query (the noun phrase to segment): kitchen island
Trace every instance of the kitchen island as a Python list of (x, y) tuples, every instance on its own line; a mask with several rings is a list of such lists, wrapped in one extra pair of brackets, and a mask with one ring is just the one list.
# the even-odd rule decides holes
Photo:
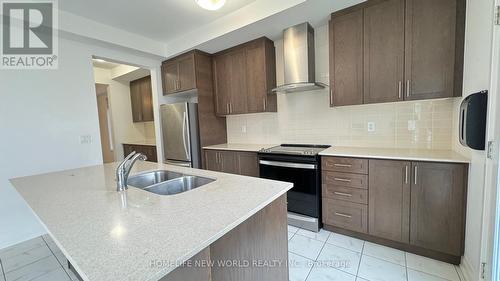
[(163, 196), (132, 187), (123, 192), (116, 192), (115, 169), (119, 163), (114, 163), (15, 179), (10, 181), (23, 197), (82, 279), (91, 281), (122, 280), (192, 280), (288, 280), (287, 249), (286, 193), (293, 185), (288, 183), (140, 161), (132, 170), (131, 175), (144, 171), (157, 170), (166, 170), (214, 179), (215, 181), (184, 193)]

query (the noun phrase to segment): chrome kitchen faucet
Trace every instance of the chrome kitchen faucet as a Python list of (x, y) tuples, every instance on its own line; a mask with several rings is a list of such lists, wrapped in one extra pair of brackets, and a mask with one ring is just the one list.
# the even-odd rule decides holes
[(143, 154), (134, 151), (128, 155), (120, 164), (117, 168), (116, 172), (117, 188), (117, 192), (123, 191), (128, 189), (127, 182), (130, 171), (137, 160), (146, 161), (147, 157)]

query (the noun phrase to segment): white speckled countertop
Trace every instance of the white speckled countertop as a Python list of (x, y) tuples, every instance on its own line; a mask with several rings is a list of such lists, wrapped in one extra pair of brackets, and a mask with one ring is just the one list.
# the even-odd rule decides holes
[[(131, 187), (126, 192), (116, 193), (115, 169), (118, 164), (114, 163), (34, 176), (12, 179), (12, 183), (47, 229), (52, 238), (84, 280), (95, 281), (120, 280), (156, 281), (169, 273), (179, 264), (187, 260), (288, 191), (293, 184), (255, 178), (146, 162), (137, 163), (131, 174), (147, 170), (164, 169), (193, 175), (197, 175), (216, 179), (214, 182), (190, 191), (176, 195), (162, 196)], [(161, 267), (151, 267), (151, 261), (167, 262), (169, 266)]]
[(203, 147), (203, 149), (222, 150), (238, 151), (257, 152), (261, 150), (263, 148), (268, 148), (273, 147), (278, 145), (276, 144), (243, 144), (225, 143), (227, 144), (222, 144)]
[(425, 150), (403, 149), (377, 148), (355, 147), (342, 147), (334, 146), (321, 152), (320, 155), (325, 156), (353, 157), (398, 160), (424, 161), (439, 162), (468, 163), (471, 161), (455, 151), (449, 150)]
[[(415, 149), (403, 149), (381, 148), (357, 147), (341, 147), (335, 145), (321, 152), (320, 155), (325, 156), (353, 157), (366, 158), (396, 160), (425, 161), (460, 163), (470, 163), (471, 160), (452, 150), (437, 150)], [(204, 149), (242, 151), (257, 152), (261, 149), (277, 146), (272, 144), (229, 144), (225, 144), (215, 145), (204, 147)]]

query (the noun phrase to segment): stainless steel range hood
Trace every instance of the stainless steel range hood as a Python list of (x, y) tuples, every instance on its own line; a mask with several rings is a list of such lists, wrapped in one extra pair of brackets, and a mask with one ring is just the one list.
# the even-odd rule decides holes
[(314, 30), (308, 22), (306, 22), (301, 24), (285, 29), (283, 33), (284, 41), (284, 84), (272, 90), (274, 92), (290, 93), (291, 92), (308, 91), (326, 88), (328, 86), (315, 80), (315, 59), (314, 36)]

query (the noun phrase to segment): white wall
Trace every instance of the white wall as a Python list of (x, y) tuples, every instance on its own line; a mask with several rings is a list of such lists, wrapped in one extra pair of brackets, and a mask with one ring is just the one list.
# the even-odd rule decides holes
[[(59, 70), (0, 70), (0, 85), (2, 85), (0, 108), (0, 153), (0, 249), (45, 233), (43, 229), (22, 199), (7, 180), (11, 178), (102, 163), (95, 89), (91, 58), (92, 54), (153, 69), (153, 91), (159, 93), (159, 89), (155, 86), (159, 78), (161, 58), (131, 51), (95, 41), (90, 42), (82, 38), (64, 34), (72, 39), (59, 38)], [(93, 144), (80, 144), (80, 135), (91, 135)], [(152, 98), (157, 102), (157, 94)]]
[[(490, 88), (492, 28), (493, 24), (493, 1), (487, 0), (468, 0), (467, 5), (466, 40), (465, 49), (464, 76), (464, 97), (481, 90)], [(461, 267), (469, 281), (474, 281), (479, 280), (479, 269), (481, 261), (481, 239), (484, 185), (485, 165), (486, 156), (484, 151), (476, 151), (465, 148), (458, 143), (458, 136), (454, 140), (454, 147), (456, 150), (469, 155), (471, 159), (469, 175), (466, 234), (465, 251)], [(455, 111), (455, 119), (458, 119), (458, 111)]]
[[(227, 116), (228, 142), (235, 143), (252, 143), (263, 144), (286, 143), (313, 143), (328, 144), (340, 146), (351, 146), (401, 148), (426, 149), (450, 149), (452, 145), (452, 139), (455, 99), (447, 99), (338, 107), (334, 108), (329, 108), (329, 89), (307, 92), (283, 94), (278, 94), (278, 113), (271, 113), (231, 116)], [(316, 80), (329, 85), (329, 54), (328, 25), (315, 28)], [(283, 40), (275, 40), (276, 52), (277, 80), (278, 85), (283, 83), (284, 68), (283, 63)], [(375, 132), (367, 132), (367, 122), (375, 122)], [(408, 121), (414, 122), (415, 126), (414, 130), (408, 130)]]
[(124, 155), (122, 143), (140, 141), (154, 141), (155, 137), (154, 128), (154, 122), (146, 122), (134, 123), (132, 118), (130, 89), (129, 82), (122, 82), (111, 79), (113, 74), (112, 70), (94, 67), (94, 77), (96, 83), (105, 84), (109, 85), (108, 90), (108, 98), (110, 110), (114, 144), (114, 150), (115, 160), (118, 161), (123, 160)]

